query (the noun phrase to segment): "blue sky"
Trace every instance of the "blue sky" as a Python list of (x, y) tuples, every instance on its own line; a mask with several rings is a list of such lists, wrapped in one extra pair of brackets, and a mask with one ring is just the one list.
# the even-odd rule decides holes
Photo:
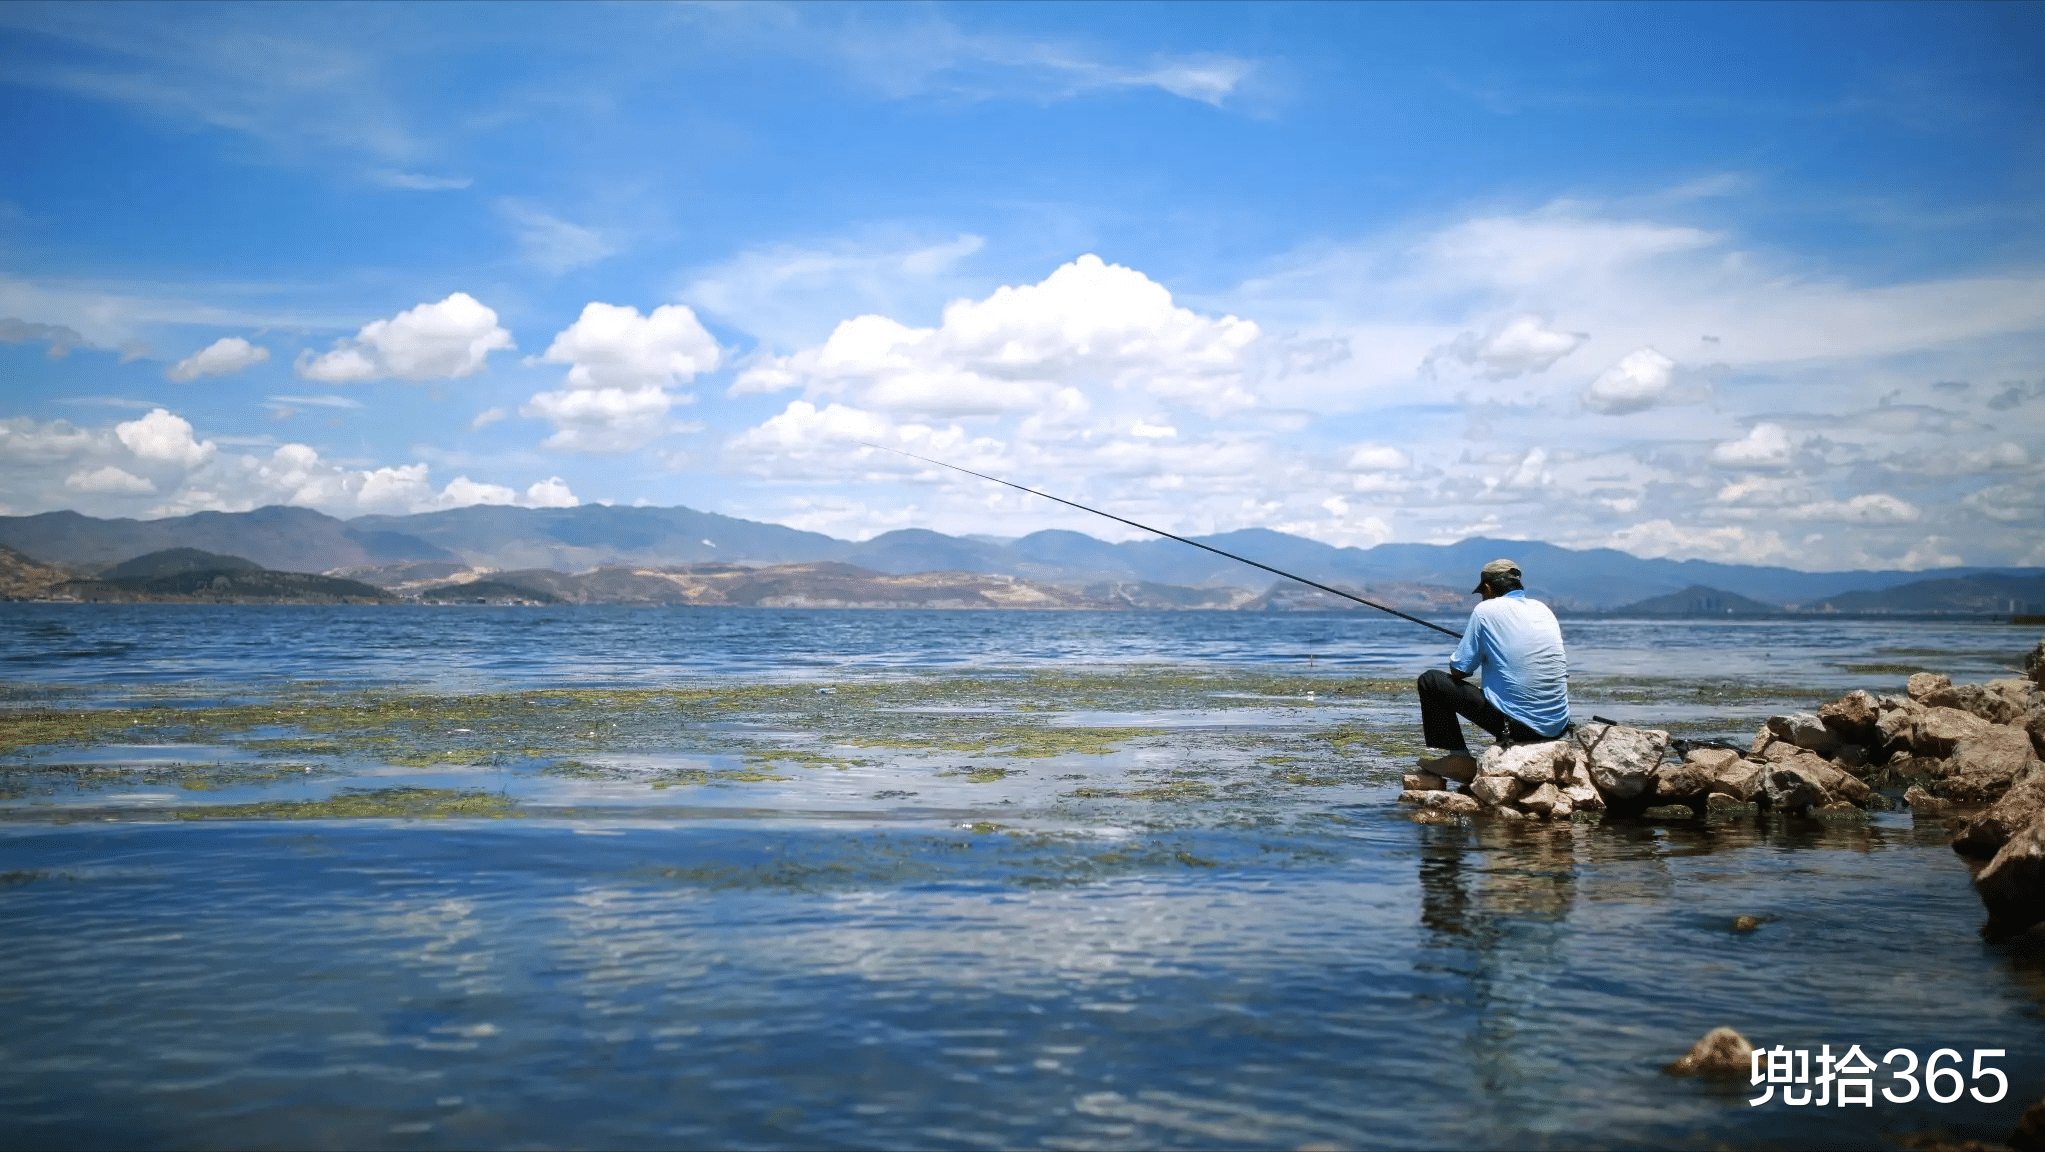
[(1115, 525), (859, 447), (867, 440), (943, 457), (1186, 532), (1269, 526), (1345, 545), (1497, 535), (1808, 568), (2045, 562), (2045, 8), (2037, 5), (574, 5), (13, 5), (0, 7), (0, 507), (145, 517), (293, 502), (345, 516), (494, 502), (679, 504), (856, 537), (907, 526), (1011, 536), (1058, 525), (1115, 538)]

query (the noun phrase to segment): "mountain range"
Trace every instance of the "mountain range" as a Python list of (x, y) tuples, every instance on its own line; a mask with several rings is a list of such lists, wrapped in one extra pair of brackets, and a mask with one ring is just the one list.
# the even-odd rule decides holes
[[(85, 576), (146, 553), (186, 547), (245, 558), (266, 569), (349, 577), (384, 585), (369, 573), (399, 565), (432, 567), (431, 580), (479, 570), (572, 573), (601, 568), (666, 568), (714, 563), (751, 567), (832, 562), (887, 575), (948, 572), (1010, 577), (1077, 590), (1141, 589), (1161, 607), (1178, 598), (1189, 606), (1250, 605), (1250, 597), (1278, 599), (1258, 607), (1334, 607), (1347, 602), (1292, 586), (1274, 587), (1271, 575), (1175, 541), (1156, 539), (1111, 543), (1075, 531), (1047, 530), (1016, 538), (951, 536), (922, 529), (897, 530), (860, 542), (688, 509), (589, 505), (554, 509), (479, 506), (406, 516), (367, 516), (345, 521), (309, 509), (274, 506), (241, 513), (208, 512), (156, 520), (99, 519), (68, 511), (0, 518), (0, 545)], [(2045, 599), (2045, 568), (1999, 568), (1809, 572), (1789, 568), (1641, 558), (1611, 549), (1570, 549), (1535, 541), (1474, 538), (1447, 545), (1403, 544), (1340, 548), (1263, 528), (1197, 538), (1203, 543), (1322, 582), (1354, 588), (1395, 590), (1403, 604), (1465, 605), (1478, 568), (1493, 557), (1510, 556), (1525, 570), (1529, 592), (1566, 611), (1608, 611), (1670, 597), (1663, 613), (1718, 594), (1769, 609), (1872, 611), (2002, 610)], [(1889, 590), (1943, 581), (1961, 581), (1897, 598)], [(1188, 590), (1233, 588), (1249, 595), (1212, 597)]]

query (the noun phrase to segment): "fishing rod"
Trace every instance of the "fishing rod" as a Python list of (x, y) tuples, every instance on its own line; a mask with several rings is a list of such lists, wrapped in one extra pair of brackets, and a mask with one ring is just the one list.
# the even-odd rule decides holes
[(857, 441), (864, 446), (894, 453), (993, 482), (1113, 520), (1135, 528), (1193, 546), (1311, 587), (1379, 610), (1459, 639), (1461, 633), (1328, 585), (1304, 578), (1204, 543), (1143, 524), (1069, 500), (949, 463), (888, 446)]

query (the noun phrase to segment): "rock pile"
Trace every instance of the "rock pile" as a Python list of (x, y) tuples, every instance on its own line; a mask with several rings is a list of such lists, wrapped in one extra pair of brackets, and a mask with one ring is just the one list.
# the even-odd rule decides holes
[(1812, 712), (1769, 717), (1744, 752), (1725, 746), (1683, 747), (1664, 731), (1597, 722), (1554, 741), (1492, 747), (1478, 760), (1476, 777), (1457, 790), (1441, 777), (1423, 773), (1407, 776), (1399, 801), (1416, 806), (1415, 820), (1443, 823), (1463, 814), (1510, 820), (1573, 820), (1615, 814), (1677, 819), (1768, 811), (1834, 820), (1862, 820), (1866, 810), (1891, 806), (1878, 787), (1908, 787), (1901, 799), (1922, 816), (1947, 816), (1957, 853), (1985, 863), (1974, 880), (1991, 916), (1982, 934), (1998, 939), (2045, 920), (2045, 640), (2026, 657), (2026, 678), (1956, 685), (1946, 676), (1924, 672), (1910, 677), (1903, 696), (1853, 691)]

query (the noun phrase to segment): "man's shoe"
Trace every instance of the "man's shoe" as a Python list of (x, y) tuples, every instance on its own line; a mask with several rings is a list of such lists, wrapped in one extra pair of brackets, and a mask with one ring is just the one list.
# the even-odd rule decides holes
[(1434, 758), (1419, 758), (1418, 765), (1423, 770), (1448, 779), (1467, 782), (1475, 778), (1478, 766), (1477, 760), (1465, 751)]

